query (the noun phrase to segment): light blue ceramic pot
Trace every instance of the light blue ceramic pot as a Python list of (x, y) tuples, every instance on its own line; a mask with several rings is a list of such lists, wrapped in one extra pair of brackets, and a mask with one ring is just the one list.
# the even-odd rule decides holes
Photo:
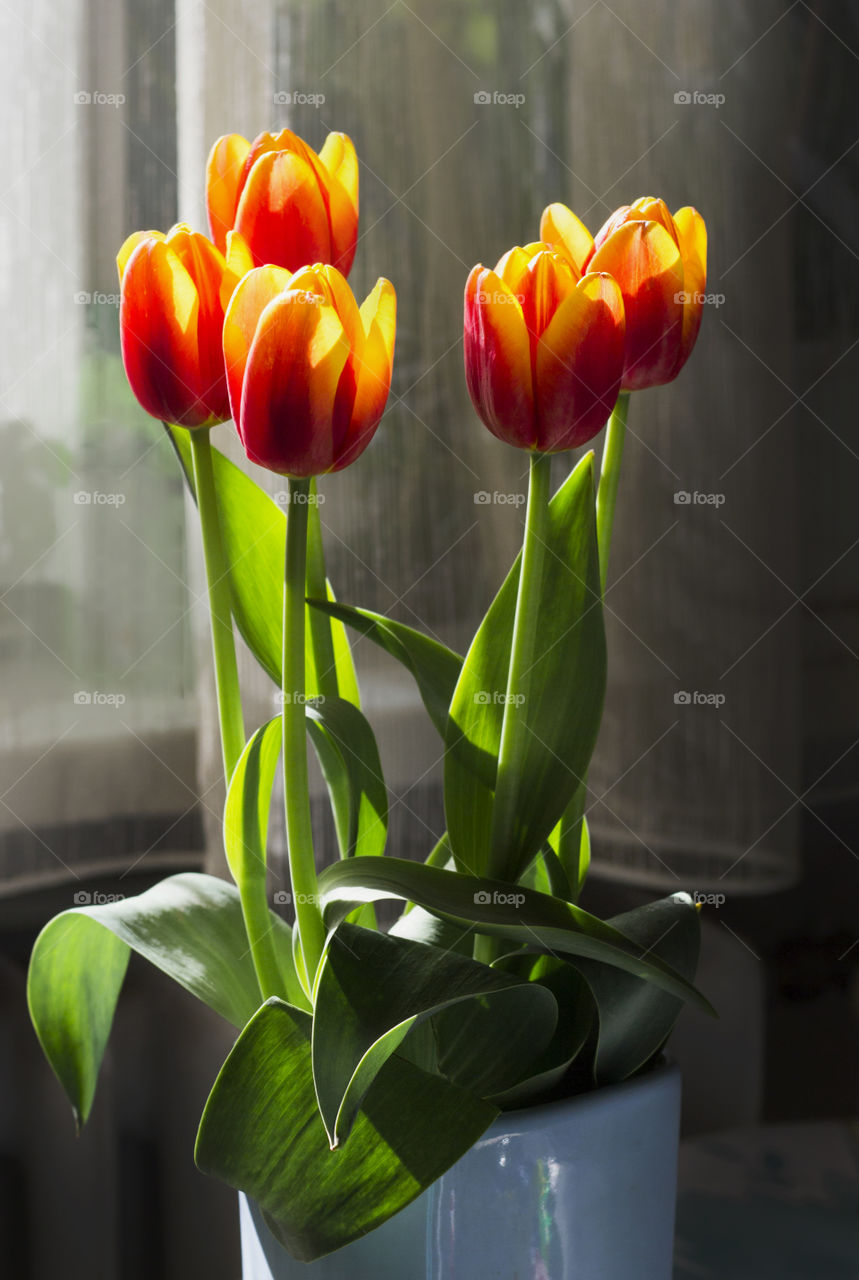
[(680, 1102), (680, 1076), (677, 1067), (665, 1066), (632, 1081), (563, 1102), (503, 1114), (468, 1153), (413, 1204), (366, 1237), (310, 1265), (294, 1261), (268, 1231), (255, 1204), (240, 1197), (243, 1280), (499, 1280), (671, 1280)]

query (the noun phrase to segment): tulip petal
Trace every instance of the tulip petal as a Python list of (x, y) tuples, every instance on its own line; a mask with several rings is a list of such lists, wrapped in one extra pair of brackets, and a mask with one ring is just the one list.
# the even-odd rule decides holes
[(653, 221), (659, 223), (677, 243), (677, 235), (673, 219), (664, 200), (654, 197), (640, 197), (634, 201), (630, 207), (626, 217), (626, 221)]
[(231, 134), (220, 137), (211, 149), (206, 166), (206, 197), (208, 221), (212, 239), (221, 252), (225, 252), (227, 232), (233, 227), (244, 176), (244, 166), (251, 145), (242, 135)]
[(241, 409), (243, 385), (248, 357), (262, 312), (272, 300), (289, 287), (291, 280), (290, 273), (280, 267), (268, 266), (252, 270), (242, 279), (232, 295), (224, 320), (223, 331), (223, 348), (230, 405), (233, 419), (241, 439), (242, 438)]
[(548, 452), (577, 447), (598, 433), (610, 415), (618, 396), (624, 364), (625, 334), (623, 296), (617, 282), (608, 274), (586, 274), (560, 305), (540, 340), (536, 355), (537, 449)]
[(532, 361), (536, 350), (537, 341), (548, 325), (561, 303), (576, 287), (577, 275), (564, 255), (547, 247), (540, 247), (530, 260), (526, 276), (522, 278), (521, 285), (524, 290), (522, 310), (526, 326), (531, 337)]
[(351, 139), (344, 133), (330, 133), (318, 156), (328, 175), (327, 190), (331, 240), (331, 254), (333, 263), (344, 275), (348, 275), (354, 259), (357, 241), (359, 206), (358, 190), (359, 180), (357, 155)]
[(249, 247), (240, 232), (232, 230), (227, 233), (226, 242), (225, 269), (220, 288), (220, 302), (225, 313), (233, 293), (238, 284), (254, 267), (253, 258)]
[(239, 202), (235, 225), (250, 247), (256, 265), (273, 264), (294, 270), (307, 262), (331, 259), (328, 214), (315, 169), (309, 161), (297, 153), (288, 151), (268, 152), (260, 155), (249, 172)]
[(684, 296), (681, 350), (675, 374), (679, 372), (694, 347), (700, 327), (703, 309), (703, 296), (706, 290), (707, 270), (707, 232), (704, 220), (698, 211), (691, 207), (685, 207), (675, 212), (674, 219), (684, 270)]
[(343, 328), (335, 309), (320, 299), (312, 300), (305, 292), (289, 290), (278, 295), (263, 311), (248, 355), (241, 401), (241, 437), (249, 459), (281, 474), (305, 477), (329, 471), (334, 461), (332, 449), (337, 389), (349, 352)]
[(165, 237), (163, 232), (151, 230), (149, 231), (137, 231), (127, 237), (117, 254), (116, 260), (120, 284), (121, 284), (127, 263), (135, 249), (142, 241), (153, 238), (164, 241)]
[(212, 416), (223, 420), (229, 413), (227, 390), (225, 382), (222, 342), (222, 333), (224, 313), (220, 297), (226, 266), (223, 256), (207, 237), (193, 231), (185, 224), (177, 224), (167, 235), (166, 242), (186, 268), (195, 284), (198, 298), (197, 333), (201, 399), (209, 406)]
[(501, 439), (518, 447), (531, 448), (536, 442), (536, 433), (530, 343), (521, 308), (511, 288), (494, 272), (478, 266), (470, 272), (465, 291), (464, 320), (464, 355), (467, 385), (474, 406), (486, 427)]
[(396, 329), (396, 293), (390, 282), (381, 277), (360, 308), (361, 338), (353, 347), (352, 362), (355, 372), (355, 393), (347, 434), (335, 453), (334, 470), (339, 470), (353, 462), (368, 445), (381, 419), (390, 390)]
[(684, 277), (680, 252), (674, 240), (658, 222), (628, 221), (619, 226), (597, 249), (589, 265), (589, 272), (607, 272), (617, 280), (623, 294), (626, 317), (626, 353), (623, 383), (623, 390), (636, 390), (663, 384), (674, 377), (682, 330)]
[(550, 205), (543, 212), (540, 225), (540, 239), (553, 247), (560, 249), (570, 261), (579, 277), (583, 273), (584, 264), (593, 252), (594, 238), (578, 217), (564, 204), (558, 202)]
[(194, 281), (179, 257), (164, 240), (152, 237), (139, 242), (126, 264), (122, 282), (120, 310), (120, 331), (123, 362), (130, 386), (144, 409), (155, 417), (187, 427), (199, 426), (212, 420), (209, 410), (201, 400), (197, 336), (199, 302)]

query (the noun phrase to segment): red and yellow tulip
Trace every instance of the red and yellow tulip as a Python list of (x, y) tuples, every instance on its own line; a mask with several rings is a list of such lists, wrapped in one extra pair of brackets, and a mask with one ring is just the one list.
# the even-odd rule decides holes
[(566, 257), (578, 271), (611, 273), (622, 289), (626, 318), (626, 349), (622, 388), (630, 392), (670, 382), (677, 376), (692, 351), (700, 327), (706, 276), (707, 235), (704, 220), (694, 208), (684, 207), (672, 216), (663, 200), (645, 197), (615, 211), (593, 239), (579, 219), (563, 204), (552, 204), (543, 212), (540, 235)]
[(137, 232), (127, 238), (116, 258), (121, 284), (120, 329), (122, 357), (129, 384), (142, 407), (156, 418), (190, 428), (211, 426), (230, 417), (221, 338), (225, 303), (242, 268), (229, 267), (223, 255), (206, 237), (179, 223), (166, 235), (157, 231)]
[(488, 430), (509, 444), (539, 452), (552, 452), (577, 447), (599, 433), (613, 409), (620, 388), (624, 350), (624, 313), (620, 288), (608, 273), (581, 274), (566, 256), (539, 242), (511, 249), (492, 270), (477, 265), (470, 274), (465, 288), (464, 349), (467, 384), (475, 408)]
[(297, 479), (339, 470), (353, 462), (367, 446), (381, 418), (390, 389), (396, 321), (396, 297), (391, 283), (381, 278), (360, 308), (342, 274), (333, 266), (319, 264), (291, 273), (277, 266), (259, 267), (245, 276), (235, 290), (225, 317), (223, 340), (230, 400), (237, 429), (250, 461)]
[(255, 266), (273, 264), (292, 271), (309, 262), (330, 263), (347, 276), (355, 255), (358, 221), (358, 166), (354, 145), (344, 133), (330, 133), (318, 154), (291, 130), (285, 129), (279, 134), (261, 133), (252, 144), (238, 134), (224, 135), (214, 144), (208, 160), (206, 177), (208, 218), (212, 239), (224, 253), (227, 234), (232, 228), (239, 232), (247, 243)]

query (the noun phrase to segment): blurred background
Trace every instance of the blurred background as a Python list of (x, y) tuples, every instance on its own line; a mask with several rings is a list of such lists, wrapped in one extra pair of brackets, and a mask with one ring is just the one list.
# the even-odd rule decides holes
[[(167, 441), (126, 389), (119, 353), (115, 250), (130, 231), (185, 220), (204, 230), (203, 167), (216, 136), (291, 126), (318, 149), (329, 129), (349, 132), (361, 161), (361, 236), (351, 283), (361, 298), (380, 274), (396, 283), (399, 314), (394, 386), (385, 421), (359, 464), (321, 484), (330, 576), (341, 599), (381, 610), (463, 649), (521, 541), (526, 458), (489, 437), (470, 409), (461, 367), (461, 293), (469, 267), (537, 237), (541, 208), (562, 199), (595, 231), (615, 207), (649, 193), (702, 211), (710, 230), (708, 298), (698, 347), (677, 383), (633, 397), (606, 608), (611, 686), (588, 799), (596, 861), (584, 905), (609, 915), (680, 887), (706, 897), (701, 985), (722, 1013), (719, 1023), (684, 1014), (673, 1046), (685, 1073), (684, 1128), (689, 1136), (772, 1122), (837, 1120), (853, 1113), (859, 1052), (859, 443), (853, 393), (859, 371), (859, 160), (856, 101), (859, 7), (853, 0), (686, 0), (294, 0), (3, 0), (0, 345), (0, 1249), (11, 1280), (239, 1276), (235, 1197), (197, 1174), (191, 1158), (196, 1121), (230, 1032), (157, 973), (132, 960), (90, 1124), (81, 1139), (26, 1020), (25, 971), (34, 936), (53, 912), (107, 893), (135, 894), (169, 871), (204, 868), (225, 875), (218, 839), (221, 798), (199, 539)], [(439, 746), (407, 677), (363, 641), (355, 654), (392, 798), (391, 844), (399, 854), (423, 858), (442, 830)], [(271, 715), (274, 690), (246, 654), (241, 659), (249, 728)], [(273, 831), (273, 884), (283, 883), (283, 832)], [(230, 425), (215, 430), (216, 444), (237, 457)], [(321, 795), (316, 809), (323, 846), (332, 839)]]

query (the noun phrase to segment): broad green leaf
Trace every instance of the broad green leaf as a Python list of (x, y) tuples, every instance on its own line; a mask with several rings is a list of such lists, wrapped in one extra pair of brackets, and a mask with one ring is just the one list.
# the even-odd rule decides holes
[(386, 843), (388, 816), (388, 798), (375, 736), (367, 719), (355, 705), (341, 698), (326, 696), (306, 705), (308, 732), (316, 750), (331, 799), (341, 856), (382, 854)]
[(590, 835), (584, 811), (587, 797), (587, 786), (584, 780), (576, 788), (575, 792), (550, 838), (551, 842), (571, 886), (570, 900), (578, 902), (590, 867)]
[[(682, 1008), (682, 1001), (651, 984), (592, 961), (578, 959), (573, 962), (592, 990), (599, 1012), (599, 1033), (594, 1075), (598, 1084), (617, 1083), (634, 1074), (660, 1050), (670, 1034)], [(696, 972), (700, 943), (699, 913), (687, 894), (676, 894), (613, 918), (609, 923), (647, 949), (649, 956), (659, 958), (691, 982)]]
[[(307, 645), (306, 650), (306, 680), (308, 692), (321, 697), (340, 697), (360, 708), (360, 696), (355, 668), (345, 628), (341, 622), (318, 610), (307, 607), (306, 612)], [(312, 503), (308, 512), (306, 595), (335, 601), (334, 592), (326, 576), (319, 503)], [(311, 497), (318, 495), (315, 478), (311, 483)]]
[(433, 1018), (439, 1043), (438, 1062), (441, 1074), (482, 1097), (513, 1085), (549, 1042), (557, 1024), (557, 1004), (549, 989), (493, 970), (475, 961), (406, 939), (342, 924), (330, 938), (316, 984), (312, 1044), (313, 1073), (320, 1111), (333, 1148), (348, 1138), (360, 1106), (379, 1071), (416, 1024)]
[(328, 867), (320, 874), (319, 887), (327, 927), (334, 927), (360, 904), (389, 898), (410, 900), (427, 910), (462, 924), (473, 924), (480, 933), (503, 937), (538, 950), (586, 957), (622, 969), (712, 1013), (712, 1007), (685, 977), (622, 932), (570, 903), (515, 885), (486, 878), (478, 878), (396, 858), (354, 858)]
[(414, 678), (428, 714), (441, 736), (445, 737), (450, 700), (461, 670), (462, 658), (437, 641), (412, 628), (371, 611), (316, 598), (307, 602), (312, 606), (358, 631), (391, 655), (410, 671)]
[(385, 1064), (365, 1099), (350, 1142), (332, 1154), (319, 1114), (311, 1069), (311, 1018), (279, 1000), (268, 1001), (242, 1032), (215, 1082), (201, 1120), (195, 1155), (199, 1169), (250, 1195), (260, 1204), (275, 1235), (296, 1259), (310, 1262), (372, 1230), (408, 1204), (470, 1148), (498, 1113), (492, 1105), (394, 1055)]
[(388, 930), (389, 936), (396, 936), (470, 956), (473, 950), (474, 932), (473, 927), (458, 925), (451, 921), (430, 913), (419, 907), (412, 905), (410, 909), (406, 909), (400, 917)]
[[(141, 895), (94, 906), (76, 907), (53, 918), (39, 934), (32, 953), (28, 977), (28, 1002), (34, 1026), (47, 1058), (69, 1098), (79, 1127), (89, 1115), (101, 1062), (131, 948), (136, 951), (235, 1026), (241, 1028), (259, 1006), (261, 998), (247, 942), (238, 891), (230, 884), (209, 875), (187, 873), (167, 878)], [(272, 913), (272, 929), (289, 937), (289, 927)]]
[[(284, 512), (259, 485), (216, 449), (211, 450), (218, 504), (226, 556), (230, 566), (230, 581), (234, 618), (241, 634), (259, 663), (279, 687), (281, 680), (282, 644), (282, 609), (286, 519)], [(326, 688), (318, 687), (317, 664), (318, 630), (313, 631), (308, 620), (310, 639), (307, 667), (307, 696), (328, 692), (358, 702), (357, 681), (345, 630), (340, 623), (332, 622), (331, 633), (335, 661), (336, 689), (331, 683), (330, 663), (319, 664)], [(191, 493), (196, 499), (187, 430), (169, 425), (168, 434), (178, 456)], [(309, 513), (308, 548), (314, 573), (318, 573), (321, 550), (318, 507), (314, 505)], [(314, 577), (314, 592), (320, 588)]]
[[(509, 966), (510, 972), (527, 974), (531, 982), (543, 984), (555, 997), (558, 1007), (558, 1024), (552, 1040), (518, 1083), (502, 1093), (494, 1095), (492, 1100), (506, 1110), (533, 1105), (557, 1096), (567, 1096), (564, 1081), (572, 1066), (586, 1047), (596, 1019), (596, 1006), (588, 984), (573, 966), (542, 955), (535, 964), (533, 956), (514, 956)], [(508, 970), (508, 964), (503, 963), (499, 967)]]
[(517, 711), (523, 731), (517, 735), (516, 769), (520, 779), (520, 799), (511, 829), (496, 832), (496, 849), (491, 848), (493, 797), (504, 710), (521, 558), (520, 554), (480, 625), (464, 662), (450, 706), (445, 765), (445, 810), (451, 842), (459, 868), (483, 876), (491, 867), (502, 880), (516, 880), (549, 836), (586, 772), (599, 729), (606, 678), (606, 655), (595, 526), (593, 455), (585, 456), (551, 500), (541, 583), (537, 654), (529, 674), (529, 696)]

